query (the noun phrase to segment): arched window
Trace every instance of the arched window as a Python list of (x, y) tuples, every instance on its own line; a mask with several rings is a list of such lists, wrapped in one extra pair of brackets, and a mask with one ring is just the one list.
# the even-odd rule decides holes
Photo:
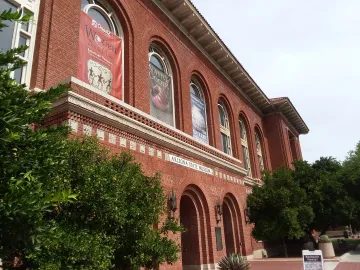
[(101, 24), (105, 29), (109, 30), (118, 36), (120, 37), (124, 36), (122, 31), (121, 26), (114, 12), (110, 6), (103, 0), (82, 0), (81, 7), (81, 9), (91, 17), (97, 22)]
[(261, 143), (260, 136), (258, 132), (259, 131), (255, 131), (255, 138), (256, 148), (258, 160), (260, 171), (262, 171), (266, 168), (264, 168), (263, 156)]
[(247, 174), (250, 178), (252, 175), (251, 166), (249, 153), (248, 142), (248, 138), (247, 136), (245, 123), (243, 119), (240, 119), (239, 122), (240, 129), (241, 139), (242, 152), (244, 161), (244, 167), (247, 171)]
[(208, 133), (206, 111), (206, 105), (203, 91), (201, 88), (199, 83), (193, 78), (190, 82), (191, 105), (192, 115), (193, 137), (201, 142), (208, 143)]
[(225, 108), (225, 107), (221, 101), (219, 101), (218, 106), (219, 114), (220, 126), (220, 130), (222, 145), (222, 151), (229, 155), (233, 155), (232, 154), (230, 131), (228, 116), (227, 112)]
[(173, 78), (171, 68), (169, 63), (163, 52), (159, 47), (152, 43), (149, 49), (149, 66), (150, 88), (150, 95), (151, 99), (150, 104), (150, 114), (161, 121), (170, 125), (175, 126), (174, 102), (173, 85)]

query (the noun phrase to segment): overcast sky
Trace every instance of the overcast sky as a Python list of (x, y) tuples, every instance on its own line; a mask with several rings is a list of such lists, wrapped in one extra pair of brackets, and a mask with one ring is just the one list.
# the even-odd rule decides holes
[(307, 135), (301, 135), (300, 140), (304, 159), (313, 162), (321, 156), (332, 156), (342, 161), (349, 150), (354, 149), (356, 144), (360, 139), (360, 64), (360, 0), (308, 0), (302, 1), (272, 0), (191, 0), (201, 13), (240, 62), (269, 98), (285, 96), (289, 97), (305, 121), (311, 132)]

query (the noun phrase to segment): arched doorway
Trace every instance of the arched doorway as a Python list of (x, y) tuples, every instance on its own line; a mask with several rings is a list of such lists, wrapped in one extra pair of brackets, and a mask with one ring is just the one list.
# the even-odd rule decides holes
[(223, 208), (223, 219), (224, 231), (226, 250), (226, 254), (228, 255), (232, 253), (235, 253), (234, 234), (233, 223), (233, 217), (231, 216), (231, 212), (227, 203), (225, 202), (224, 201)]
[(181, 238), (182, 260), (183, 270), (189, 269), (194, 270), (199, 269), (203, 269), (203, 265), (207, 265), (214, 264), (214, 256), (212, 246), (210, 219), (208, 204), (204, 195), (198, 187), (194, 185), (188, 185), (181, 196), (180, 205), (180, 221), (186, 229), (186, 232), (182, 233)]
[(223, 203), (223, 221), (225, 241), (226, 253), (228, 254), (232, 253), (236, 253), (245, 254), (245, 247), (242, 220), (240, 209), (238, 204), (234, 196), (230, 193), (225, 195)]
[(184, 266), (197, 265), (201, 265), (200, 258), (199, 236), (198, 227), (198, 215), (196, 210), (195, 205), (191, 199), (191, 198), (185, 195), (181, 197), (180, 206), (180, 221), (186, 229), (186, 232), (182, 233), (181, 238), (182, 260), (182, 265)]

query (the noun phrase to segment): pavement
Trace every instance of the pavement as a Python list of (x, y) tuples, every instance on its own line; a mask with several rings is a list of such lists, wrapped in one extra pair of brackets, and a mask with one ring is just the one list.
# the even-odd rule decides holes
[[(251, 263), (251, 270), (303, 270), (303, 264), (300, 258), (291, 259), (287, 259), (265, 259), (253, 261)], [(360, 244), (355, 251), (347, 253), (340, 257), (333, 259), (329, 260), (325, 260), (324, 265), (325, 270), (360, 270)]]

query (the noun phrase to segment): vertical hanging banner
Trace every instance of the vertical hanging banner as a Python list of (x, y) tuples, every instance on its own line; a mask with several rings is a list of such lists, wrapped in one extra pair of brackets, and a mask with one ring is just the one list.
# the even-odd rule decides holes
[(106, 29), (100, 24), (90, 17), (85, 12), (81, 11), (80, 18), (79, 44), (78, 63), (78, 78), (88, 84), (119, 99), (122, 99), (122, 40), (112, 32)]
[(150, 110), (150, 114), (160, 120), (172, 126), (174, 125), (173, 105), (172, 86), (171, 77), (159, 69), (151, 63), (149, 63), (150, 88), (151, 103)]
[(193, 137), (198, 140), (205, 143), (208, 143), (208, 138), (206, 120), (206, 115), (205, 104), (203, 100), (197, 95), (192, 87), (190, 87), (191, 95), (192, 118), (193, 128)]

